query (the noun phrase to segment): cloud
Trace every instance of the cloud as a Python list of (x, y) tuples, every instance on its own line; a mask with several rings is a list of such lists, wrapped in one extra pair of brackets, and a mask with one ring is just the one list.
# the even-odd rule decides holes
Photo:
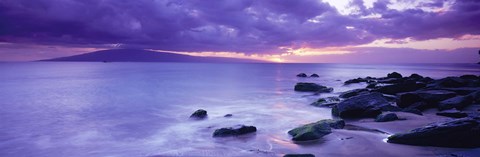
[(282, 47), (298, 48), (309, 47), (314, 48), (348, 46), (367, 44), (380, 39), (390, 39), (394, 41), (401, 41), (406, 38), (414, 40), (426, 40), (440, 38), (459, 38), (465, 35), (480, 35), (480, 1), (472, 0), (459, 0), (448, 4), (446, 0), (419, 2), (417, 7), (400, 10), (394, 8), (397, 3), (386, 0), (377, 0), (372, 7), (366, 7), (364, 0), (352, 0), (349, 6), (355, 9), (351, 14), (340, 14), (336, 8), (328, 3), (316, 0), (174, 0), (140, 0), (130, 1), (108, 0), (1, 0), (0, 7), (0, 41), (19, 44), (50, 45), (103, 48), (107, 45), (120, 45), (125, 48), (159, 49), (163, 50), (197, 52), (238, 52), (248, 54), (277, 54), (286, 52)]

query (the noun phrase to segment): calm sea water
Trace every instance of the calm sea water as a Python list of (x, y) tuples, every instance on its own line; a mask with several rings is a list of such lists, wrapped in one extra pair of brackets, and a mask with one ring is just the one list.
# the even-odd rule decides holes
[[(303, 147), (290, 142), (287, 131), (299, 125), (331, 117), (329, 109), (312, 107), (310, 103), (321, 97), (331, 96), (350, 89), (364, 87), (362, 84), (347, 86), (342, 85), (343, 81), (353, 78), (370, 76), (381, 77), (394, 70), (405, 75), (416, 73), (434, 78), (467, 74), (480, 74), (480, 66), (475, 64), (434, 64), (388, 65), (318, 64), (218, 64), (196, 63), (108, 63), (32, 62), (30, 63), (0, 63), (0, 156), (38, 156), (42, 157), (61, 156), (204, 156), (231, 156), (278, 155), (283, 153), (302, 152)], [(258, 127), (258, 133), (249, 136), (230, 138), (212, 138), (213, 131), (218, 128), (232, 126), (237, 124), (253, 125)], [(314, 82), (335, 88), (333, 94), (312, 95), (293, 91), (293, 87), (296, 82)], [(200, 108), (208, 111), (208, 119), (199, 121), (188, 119), (190, 114)], [(320, 74), (320, 78), (298, 78), (294, 76), (300, 72)], [(234, 114), (231, 118), (222, 117), (226, 114)]]

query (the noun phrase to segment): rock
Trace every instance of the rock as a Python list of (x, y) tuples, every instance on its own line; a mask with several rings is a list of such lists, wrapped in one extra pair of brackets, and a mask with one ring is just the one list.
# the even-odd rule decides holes
[(300, 73), (295, 76), (299, 77), (306, 77), (308, 76), (304, 73)]
[(286, 154), (282, 157), (315, 157), (315, 155), (311, 154)]
[(329, 88), (325, 86), (320, 85), (313, 83), (309, 83), (299, 82), (301, 83), (297, 83), (294, 88), (295, 91), (310, 92), (322, 92), (326, 93), (334, 91), (333, 90), (333, 88)]
[(419, 115), (423, 115), (423, 114), (419, 109), (413, 108), (406, 108), (400, 111), (403, 112), (411, 113)]
[(344, 92), (342, 94), (341, 93), (339, 97), (342, 98), (348, 98), (359, 95), (363, 94), (367, 94), (369, 90), (364, 88), (360, 88), (362, 89), (355, 89)]
[(337, 97), (327, 97), (325, 98), (321, 98), (317, 100), (318, 101), (312, 103), (311, 105), (319, 107), (330, 107), (334, 105), (339, 104), (337, 103), (341, 100)]
[(251, 133), (252, 133), (257, 131), (257, 128), (253, 126), (238, 125), (236, 126), (227, 128), (223, 128), (215, 130), (213, 134), (213, 137), (219, 137), (236, 136)]
[(375, 122), (385, 122), (394, 121), (399, 119), (397, 115), (394, 113), (384, 113), (379, 115), (378, 115), (375, 120)]
[(419, 82), (428, 83), (430, 83), (435, 80), (429, 77), (426, 77), (421, 79), (420, 78)]
[(480, 147), (480, 125), (479, 121), (480, 117), (468, 117), (466, 118), (456, 119), (444, 122), (431, 124), (420, 128), (418, 128), (406, 133), (395, 134), (389, 137), (388, 138), (387, 142), (392, 143), (423, 146), (449, 147), (462, 148), (473, 148)]
[(418, 74), (414, 73), (415, 74), (411, 74), (409, 77), (409, 78), (419, 80), (424, 78), (424, 77)]
[(480, 87), (461, 87), (459, 88), (441, 88), (441, 90), (446, 90), (454, 92), (460, 95), (466, 95), (471, 94), (475, 92), (480, 91)]
[(382, 86), (374, 90), (374, 91), (386, 94), (394, 95), (398, 93), (409, 92), (418, 90), (425, 87), (425, 84), (421, 83), (418, 83), (414, 81), (406, 81), (404, 82), (390, 85)]
[(462, 109), (467, 106), (472, 104), (473, 102), (473, 97), (471, 96), (455, 96), (457, 97), (450, 98), (442, 101), (438, 104), (438, 108), (441, 110), (453, 109), (454, 108), (458, 109)]
[(317, 74), (314, 74), (310, 75), (310, 77), (319, 77), (319, 75)]
[(202, 109), (200, 109), (196, 110), (193, 114), (191, 114), (190, 118), (193, 118), (202, 119), (207, 117), (207, 111)]
[[(451, 91), (443, 90), (425, 90), (423, 91), (419, 91), (404, 93), (399, 94), (397, 102), (397, 106), (403, 108), (409, 107), (413, 104), (420, 102), (425, 102), (424, 107), (435, 107), (437, 103), (443, 100), (456, 96), (456, 93)], [(426, 106), (426, 105), (430, 105), (431, 106)]]
[(402, 78), (402, 75), (396, 72), (392, 72), (392, 73), (387, 74), (387, 78)]
[(377, 81), (378, 83), (393, 84), (405, 82), (404, 81), (402, 78), (385, 78), (387, 79), (382, 79)]
[(480, 79), (478, 76), (474, 75), (463, 75), (459, 77), (462, 79), (476, 80)]
[(321, 120), (317, 122), (304, 125), (288, 131), (288, 134), (292, 136), (292, 140), (295, 141), (305, 141), (316, 140), (322, 137), (331, 133), (331, 129), (341, 129), (345, 126), (345, 122), (343, 120), (339, 120), (325, 119), (326, 120)]
[(375, 117), (379, 114), (381, 113), (381, 108), (389, 105), (388, 101), (381, 95), (383, 94), (378, 93), (374, 92), (376, 93), (372, 93), (361, 95), (355, 96), (342, 101), (336, 105), (332, 108), (332, 114), (336, 116), (339, 116), (343, 118), (356, 118)]
[(471, 96), (473, 99), (474, 103), (480, 103), (480, 91), (475, 91), (477, 92), (474, 92), (468, 95)]
[(468, 114), (455, 109), (449, 109), (451, 110), (446, 110), (436, 113), (436, 115), (438, 115), (447, 117), (456, 118), (463, 118), (468, 116)]
[(230, 114), (226, 114), (226, 115), (223, 116), (225, 117), (232, 117), (234, 115)]
[(370, 83), (365, 87), (371, 89), (372, 89), (377, 87), (378, 83), (374, 82)]
[(433, 87), (440, 88), (445, 87), (450, 88), (448, 87), (454, 88), (463, 87), (467, 85), (469, 83), (464, 80), (458, 77), (447, 77), (445, 78), (433, 81), (433, 83), (428, 85), (430, 86), (428, 87)]
[(344, 85), (352, 84), (355, 83), (366, 82), (369, 80), (362, 78), (357, 78), (355, 79), (351, 79), (344, 82)]

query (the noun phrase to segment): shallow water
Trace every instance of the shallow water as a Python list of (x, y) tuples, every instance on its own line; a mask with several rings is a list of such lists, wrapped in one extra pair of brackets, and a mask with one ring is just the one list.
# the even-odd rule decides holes
[[(319, 98), (334, 95), (350, 89), (364, 87), (364, 84), (343, 86), (343, 81), (353, 78), (370, 76), (381, 77), (394, 70), (405, 75), (416, 73), (434, 78), (467, 74), (480, 74), (480, 66), (475, 64), (428, 64), (394, 65), (317, 64), (219, 64), (197, 63), (110, 63), (33, 62), (29, 63), (0, 63), (0, 156), (125, 156), (280, 156), (285, 153), (310, 153), (329, 156), (353, 154), (348, 149), (349, 144), (343, 144), (335, 139), (350, 131), (342, 130), (332, 136), (328, 135), (323, 141), (310, 144), (293, 144), (286, 132), (299, 125), (331, 117), (330, 109), (313, 107), (308, 104)], [(229, 138), (213, 138), (212, 133), (216, 128), (232, 126), (237, 124), (253, 125), (258, 127), (257, 133), (245, 136)], [(431, 148), (397, 145), (380, 142), (387, 136), (354, 132), (369, 140), (388, 149), (396, 149), (408, 151), (420, 156), (431, 153)], [(330, 94), (315, 95), (293, 91), (293, 87), (296, 82), (314, 82), (334, 88), (334, 93)], [(209, 117), (205, 120), (192, 120), (187, 117), (198, 108), (207, 109)], [(294, 76), (300, 72), (317, 73), (320, 78), (298, 78)], [(363, 150), (364, 156), (375, 155), (376, 150)], [(226, 114), (233, 114), (232, 118), (222, 117)], [(339, 143), (345, 149), (337, 149)]]

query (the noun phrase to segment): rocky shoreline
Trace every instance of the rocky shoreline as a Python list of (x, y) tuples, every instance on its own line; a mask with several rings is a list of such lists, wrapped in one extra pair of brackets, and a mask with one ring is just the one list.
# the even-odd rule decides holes
[[(321, 120), (293, 128), (287, 132), (291, 137), (292, 142), (300, 145), (304, 142), (319, 140), (337, 130), (349, 130), (375, 132), (389, 134), (385, 142), (417, 146), (428, 146), (454, 148), (480, 148), (480, 76), (472, 75), (465, 75), (457, 77), (448, 77), (440, 79), (434, 79), (416, 74), (405, 77), (395, 71), (385, 77), (378, 78), (370, 77), (350, 79), (344, 82), (345, 86), (358, 83), (366, 83), (366, 87), (347, 91), (342, 93), (338, 96), (325, 97), (311, 103), (312, 106), (330, 108), (334, 118)], [(408, 127), (386, 131), (371, 124), (378, 123), (384, 126), (395, 125), (397, 121), (406, 124), (417, 124), (415, 116), (431, 116), (429, 115), (444, 116), (426, 125), (412, 128)], [(215, 138), (255, 133), (258, 129), (254, 126), (237, 125), (237, 126), (217, 129), (213, 134)], [(309, 92), (317, 94), (333, 92), (333, 88), (310, 82), (298, 82), (293, 89), (298, 92)], [(200, 110), (191, 115), (195, 119), (202, 119), (207, 116), (205, 110)], [(315, 156), (312, 154), (285, 154), (285, 156)], [(296, 77), (308, 77), (306, 73), (300, 73)], [(316, 73), (309, 77), (319, 77)], [(374, 119), (371, 123), (369, 119)]]

